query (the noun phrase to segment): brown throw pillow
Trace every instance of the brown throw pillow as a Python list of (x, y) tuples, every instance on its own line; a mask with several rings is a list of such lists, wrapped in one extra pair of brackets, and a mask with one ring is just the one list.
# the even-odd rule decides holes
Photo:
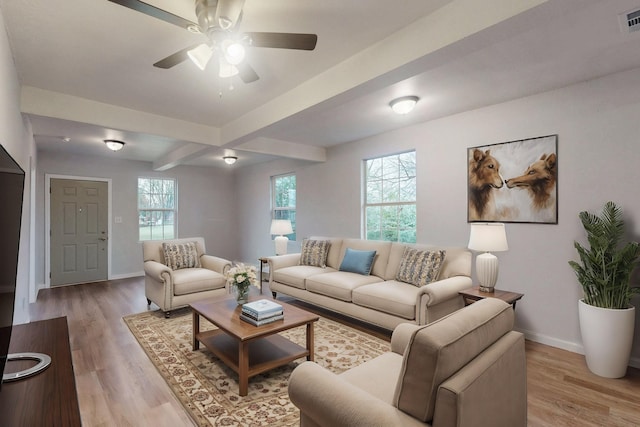
[(415, 249), (407, 247), (403, 254), (398, 272), (396, 276), (396, 280), (412, 284), (416, 286), (423, 286), (436, 280), (446, 255), (446, 250), (427, 251)]
[(326, 267), (326, 261), (330, 245), (330, 241), (322, 240), (304, 240), (302, 246), (301, 254), (300, 258), (299, 265), (304, 265), (322, 267), (322, 268)]
[(176, 270), (186, 268), (200, 268), (201, 266), (197, 251), (196, 242), (187, 242), (183, 243), (162, 243), (165, 261), (165, 264), (173, 270)]

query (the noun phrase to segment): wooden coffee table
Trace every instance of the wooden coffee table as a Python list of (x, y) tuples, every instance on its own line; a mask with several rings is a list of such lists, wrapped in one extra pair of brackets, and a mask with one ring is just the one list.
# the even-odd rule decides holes
[[(317, 315), (280, 301), (277, 302), (284, 307), (284, 319), (263, 326), (254, 326), (240, 319), (241, 308), (232, 296), (204, 300), (190, 304), (193, 315), (193, 351), (197, 350), (200, 342), (224, 363), (239, 375), (239, 396), (248, 395), (248, 379), (261, 373), (289, 363), (297, 358), (306, 357), (309, 361), (314, 361), (314, 345), (313, 324), (320, 319)], [(306, 325), (306, 348), (290, 341), (277, 333), (293, 328)], [(200, 315), (220, 329), (200, 332)], [(258, 296), (251, 296), (250, 301), (262, 299)]]

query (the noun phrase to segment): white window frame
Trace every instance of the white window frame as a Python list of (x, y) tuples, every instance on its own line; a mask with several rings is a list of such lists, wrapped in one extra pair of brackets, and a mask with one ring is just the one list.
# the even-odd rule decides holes
[[(138, 237), (139, 241), (148, 241), (170, 239), (174, 239), (178, 237), (178, 231), (177, 227), (178, 221), (178, 184), (177, 179), (173, 178), (157, 177), (138, 177), (137, 184), (138, 184), (136, 192), (137, 202), (137, 218), (136, 220), (138, 224)], [(156, 208), (154, 207), (150, 208), (140, 207), (140, 180), (150, 180), (169, 181), (173, 182), (173, 208)], [(164, 234), (164, 225), (162, 229), (162, 236), (156, 237), (152, 235), (150, 236), (154, 238), (143, 239), (140, 233), (140, 220), (142, 211), (161, 212), (163, 218), (166, 212), (173, 212), (173, 237), (166, 237)]]
[[(382, 240), (411, 243), (415, 243), (417, 238), (417, 177), (416, 150), (410, 150), (408, 151), (386, 155), (365, 159), (363, 160), (362, 185), (363, 202), (362, 205), (362, 238), (370, 240)], [(414, 192), (415, 198), (412, 200), (407, 200), (388, 202), (382, 200), (374, 202), (368, 200), (369, 193), (368, 170), (369, 162), (376, 160), (381, 160), (399, 157), (408, 154), (413, 154), (414, 158), (415, 171), (414, 175), (409, 176), (415, 184)], [(406, 206), (415, 210), (415, 225), (413, 228), (401, 227), (396, 227), (396, 240), (385, 239), (382, 220), (379, 222), (380, 228), (377, 232), (378, 235), (376, 239), (371, 238), (372, 230), (368, 230), (368, 218), (367, 216), (368, 208), (375, 207), (394, 208), (401, 209)], [(381, 180), (381, 198), (384, 194), (385, 183), (395, 184), (400, 185), (401, 176)], [(401, 239), (402, 231), (413, 231), (414, 239)]]
[[(286, 236), (291, 240), (296, 240), (296, 225), (297, 211), (296, 213), (297, 205), (297, 178), (296, 173), (287, 173), (285, 174), (275, 175), (271, 177), (271, 219), (289, 219), (293, 218), (292, 223), (293, 233)], [(277, 200), (276, 180), (289, 177), (295, 177), (296, 185), (294, 199), (295, 205), (286, 207), (277, 207), (276, 198)], [(289, 212), (289, 214), (284, 217), (277, 212)]]

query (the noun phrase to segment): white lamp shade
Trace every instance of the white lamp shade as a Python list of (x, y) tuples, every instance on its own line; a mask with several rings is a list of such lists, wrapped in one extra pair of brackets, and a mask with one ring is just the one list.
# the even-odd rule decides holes
[(292, 225), (289, 219), (284, 220), (280, 219), (273, 219), (271, 225), (270, 234), (275, 235), (285, 235), (293, 233)]
[(473, 250), (485, 252), (492, 252), (507, 251), (508, 249), (505, 227), (503, 223), (472, 223), (471, 226), (468, 248)]
[(508, 250), (505, 227), (503, 223), (473, 223), (471, 226), (470, 236), (468, 245), (469, 249), (485, 252), (476, 257), (476, 274), (479, 282), (480, 290), (484, 292), (493, 292), (498, 276), (498, 258), (489, 252), (496, 252)]
[(287, 253), (288, 239), (285, 235), (293, 233), (292, 225), (290, 220), (286, 219), (273, 219), (271, 225), (270, 234), (278, 236), (274, 238), (275, 245), (275, 249), (276, 255), (283, 255)]
[(198, 66), (201, 70), (205, 69), (207, 64), (211, 58), (213, 53), (211, 48), (205, 44), (200, 44), (195, 48), (187, 52), (188, 57), (192, 60), (192, 62)]
[(239, 72), (238, 68), (234, 65), (231, 64), (227, 62), (225, 58), (220, 58), (219, 63), (219, 77), (222, 78), (227, 78), (232, 77), (238, 74)]

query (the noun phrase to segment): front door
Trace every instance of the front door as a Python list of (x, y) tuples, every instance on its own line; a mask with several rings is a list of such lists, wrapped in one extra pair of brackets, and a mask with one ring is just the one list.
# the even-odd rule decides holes
[(107, 280), (108, 253), (107, 249), (108, 225), (108, 182), (61, 179), (51, 179), (50, 198), (51, 268), (50, 281), (51, 286)]

